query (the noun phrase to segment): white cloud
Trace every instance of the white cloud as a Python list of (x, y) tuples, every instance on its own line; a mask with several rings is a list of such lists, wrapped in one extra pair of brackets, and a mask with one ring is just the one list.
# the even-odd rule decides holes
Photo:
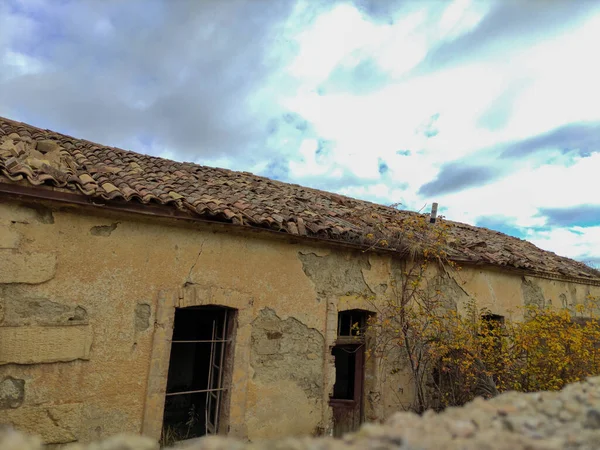
[(455, 0), (454, 2), (450, 2), (440, 18), (438, 25), (439, 33), (436, 39), (455, 39), (467, 32), (473, 30), (477, 24), (481, 21), (490, 8), (491, 4), (472, 0)]
[(328, 167), (322, 164), (319, 164), (316, 160), (316, 151), (318, 147), (318, 142), (314, 139), (306, 139), (301, 144), (299, 149), (300, 161), (294, 160), (289, 162), (289, 167), (296, 177), (304, 177), (312, 175), (325, 175), (328, 171)]
[(520, 96), (515, 106), (515, 110), (508, 125), (505, 134), (515, 138), (533, 135), (561, 125), (565, 123), (600, 119), (600, 90), (597, 85), (600, 78), (600, 64), (593, 55), (597, 53), (597, 42), (600, 42), (600, 16), (591, 18), (584, 26), (568, 35), (548, 40), (525, 52), (513, 62), (516, 69), (524, 71), (535, 80), (534, 84)]
[(4, 81), (16, 77), (35, 74), (42, 72), (44, 65), (40, 60), (23, 53), (10, 50), (7, 50), (2, 56), (2, 60), (1, 64), (6, 68), (0, 75), (0, 79)]
[[(576, 162), (567, 168), (561, 165), (544, 165), (538, 168), (521, 170), (490, 184), (447, 195), (439, 196), (436, 200), (450, 211), (452, 219), (473, 223), (480, 217), (502, 215), (517, 226), (526, 228), (545, 226), (546, 220), (538, 215), (539, 208), (564, 208), (577, 204), (598, 204), (598, 197), (593, 182), (600, 170), (600, 152), (586, 158), (577, 158)], [(596, 251), (600, 251), (598, 246)]]
[(543, 249), (555, 252), (560, 255), (585, 261), (590, 260), (599, 256), (598, 251), (600, 248), (600, 226), (594, 226), (592, 227), (581, 227), (561, 228), (533, 233), (528, 236), (528, 240)]
[[(42, 122), (34, 124), (51, 127), (87, 138), (181, 160), (268, 174), (275, 169), (289, 180), (385, 203), (402, 202), (407, 208), (420, 209), (426, 201), (438, 200), (449, 218), (473, 223), (484, 216), (505, 217), (519, 227), (540, 227), (546, 224), (538, 209), (598, 203), (593, 186), (600, 170), (600, 152), (583, 157), (552, 147), (514, 159), (499, 159), (498, 154), (507, 142), (523, 140), (568, 124), (600, 119), (600, 65), (595, 57), (600, 36), (600, 15), (591, 9), (556, 7), (551, 14), (540, 14), (533, 3), (523, 8), (540, 22), (511, 16), (515, 10), (508, 3), (465, 0), (446, 2), (321, 1), (277, 2), (267, 12), (251, 0), (162, 3), (158, 0), (102, 3), (102, 8), (87, 2), (60, 3), (39, 0), (23, 9), (0, 4), (0, 87), (5, 95), (0, 109), (26, 121), (30, 115)], [(460, 159), (461, 164), (481, 165), (500, 175), (488, 183), (432, 199), (418, 193), (421, 186), (435, 179), (446, 163)], [(600, 255), (597, 227), (532, 231), (532, 239), (564, 255)], [(402, 14), (386, 12), (382, 5), (402, 7)], [(389, 167), (384, 176), (379, 173), (380, 159)], [(394, 15), (393, 23), (380, 19)], [(325, 139), (326, 149), (316, 153)], [(363, 5), (361, 12), (351, 5)]]
[[(596, 43), (600, 41), (600, 16), (592, 17), (579, 29), (567, 30), (554, 36), (548, 30), (548, 39), (529, 47), (516, 46), (488, 56), (483, 60), (470, 62), (438, 72), (422, 74), (412, 78), (400, 77), (422, 60), (433, 43), (443, 37), (454, 39), (472, 29), (481, 21), (490, 4), (472, 10), (469, 2), (457, 1), (445, 9), (437, 24), (427, 21), (428, 28), (422, 26), (427, 16), (424, 11), (418, 11), (393, 25), (367, 25), (347, 8), (332, 11), (326, 20), (333, 43), (353, 26), (358, 37), (345, 46), (319, 45), (326, 33), (324, 25), (318, 32), (308, 31), (304, 39), (312, 44), (303, 47), (302, 61), (328, 60), (321, 72), (313, 71), (296, 97), (286, 99), (283, 104), (308, 119), (320, 136), (335, 141), (335, 157), (329, 161), (330, 167), (343, 167), (364, 180), (364, 186), (340, 187), (339, 192), (359, 197), (394, 202), (401, 198), (410, 207), (420, 207), (426, 199), (417, 194), (418, 187), (435, 177), (441, 164), (461, 158), (490, 166), (505, 164), (493, 153), (500, 151), (502, 143), (530, 137), (572, 122), (600, 119), (600, 90), (597, 85), (600, 74), (600, 65), (593, 56)], [(501, 216), (521, 227), (539, 227), (545, 225), (545, 218), (538, 216), (539, 208), (571, 206), (573, 202), (594, 204), (598, 200), (590, 184), (600, 170), (600, 153), (583, 158), (556, 150), (529, 156), (518, 165), (516, 170), (490, 184), (435, 198), (444, 206), (452, 219), (475, 223), (480, 216)], [(366, 55), (375, 59), (391, 78), (381, 89), (361, 94), (351, 92), (317, 95), (314, 90), (344, 58)], [(505, 126), (494, 129), (481, 128), (478, 119), (503, 96), (512, 82), (519, 86)], [(559, 253), (580, 256), (588, 250), (600, 255), (600, 245), (593, 247), (593, 234), (556, 229), (552, 232), (568, 235), (576, 249), (558, 245)], [(292, 175), (305, 176), (309, 173), (325, 173), (327, 169), (312, 161), (290, 165)], [(416, 131), (434, 114), (440, 114), (435, 124), (438, 135), (429, 139)], [(382, 157), (389, 168), (389, 181), (377, 182), (377, 160)], [(550, 239), (541, 234), (534, 237), (548, 248)], [(397, 150), (410, 150), (410, 156), (398, 155)]]
[(334, 67), (346, 56), (355, 50), (365, 45), (369, 40), (373, 40), (374, 25), (364, 20), (359, 12), (351, 6), (346, 4), (341, 4), (318, 17), (312, 27), (300, 34), (297, 38), (300, 49), (299, 53), (294, 62), (288, 67), (291, 74), (308, 82), (312, 80), (320, 81), (326, 78)]

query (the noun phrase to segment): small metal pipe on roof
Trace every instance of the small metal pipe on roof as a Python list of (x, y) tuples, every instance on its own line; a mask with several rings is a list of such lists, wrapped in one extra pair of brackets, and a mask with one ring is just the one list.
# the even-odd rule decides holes
[(432, 205), (430, 216), (430, 223), (432, 223), (432, 224), (436, 222), (438, 206), (438, 203), (436, 202), (435, 201)]

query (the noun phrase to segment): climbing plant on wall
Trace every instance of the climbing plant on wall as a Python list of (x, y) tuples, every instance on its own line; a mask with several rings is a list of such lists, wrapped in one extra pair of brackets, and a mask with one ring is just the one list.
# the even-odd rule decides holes
[(379, 358), (381, 370), (388, 373), (409, 372), (414, 398), (410, 405), (401, 405), (417, 412), (463, 404), (477, 396), (491, 397), (502, 391), (514, 390), (527, 392), (541, 390), (559, 390), (565, 385), (600, 373), (600, 323), (596, 317), (599, 299), (588, 296), (585, 303), (572, 308), (554, 309), (532, 304), (514, 313), (520, 320), (495, 316), (489, 311), (479, 308), (475, 299), (459, 306), (446, 296), (449, 283), (460, 279), (460, 267), (448, 257), (453, 248), (448, 225), (440, 216), (433, 224), (426, 215), (414, 215), (393, 224), (393, 233), (385, 235), (382, 227), (377, 227), (365, 237), (370, 243), (369, 249), (393, 246), (404, 251), (405, 257), (400, 260), (388, 295), (384, 301), (370, 299), (377, 313), (369, 319), (368, 330), (372, 337), (368, 356)]

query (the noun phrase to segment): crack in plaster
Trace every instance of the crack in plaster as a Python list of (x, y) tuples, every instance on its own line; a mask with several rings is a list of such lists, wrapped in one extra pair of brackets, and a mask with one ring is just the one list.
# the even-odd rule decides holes
[(195, 260), (188, 273), (188, 275), (185, 282), (183, 286), (187, 286), (194, 283), (191, 279), (193, 271), (199, 261), (201, 255), (202, 255), (204, 245), (208, 239), (204, 239), (206, 240), (203, 240), (200, 246), (200, 248)]

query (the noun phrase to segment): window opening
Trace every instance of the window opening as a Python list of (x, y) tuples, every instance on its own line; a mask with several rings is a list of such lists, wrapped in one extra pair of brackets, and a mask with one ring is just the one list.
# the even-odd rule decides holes
[(490, 313), (491, 314), (485, 314), (481, 316), (482, 328), (482, 333), (495, 333), (493, 336), (493, 342), (487, 350), (493, 350), (497, 352), (501, 352), (502, 348), (501, 334), (504, 328), (505, 320), (504, 316)]
[(491, 314), (485, 314), (481, 316), (484, 323), (487, 323), (491, 325), (498, 325), (503, 326), (505, 321), (505, 320), (504, 316), (490, 313)]
[(163, 424), (163, 440), (178, 441), (217, 433), (219, 429), (219, 418), (222, 411), (222, 400), (229, 387), (225, 384), (224, 367), (231, 342), (230, 336), (232, 311), (222, 307), (207, 306), (203, 307), (176, 308), (175, 313), (174, 328), (171, 348)]
[(356, 336), (360, 336), (364, 335), (366, 323), (366, 312), (359, 310), (350, 310), (341, 312), (338, 315), (338, 337)]

